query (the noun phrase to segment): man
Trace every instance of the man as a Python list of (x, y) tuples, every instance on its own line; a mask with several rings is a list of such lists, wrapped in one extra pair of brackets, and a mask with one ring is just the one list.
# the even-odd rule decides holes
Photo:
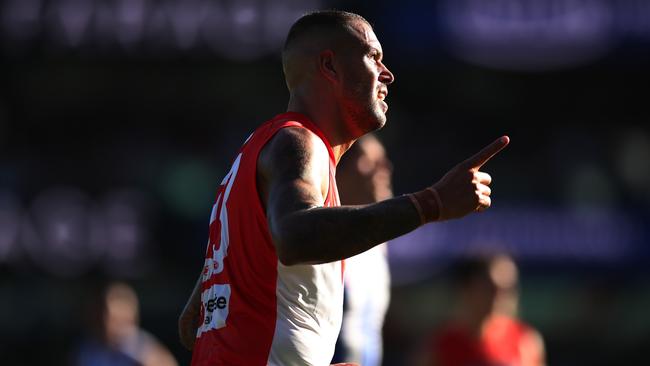
[(334, 175), (336, 165), (347, 149), (362, 135), (382, 127), (385, 122), (387, 88), (395, 79), (383, 62), (382, 48), (368, 22), (359, 15), (336, 11), (325, 11), (305, 15), (291, 27), (283, 51), (283, 66), (290, 97), (287, 113), (280, 114), (261, 126), (247, 139), (219, 188), (211, 219), (209, 240), (203, 272), (179, 320), (182, 343), (193, 350), (193, 365), (327, 365), (331, 359), (341, 322), (344, 260), (429, 222), (460, 217), (490, 207), (490, 175), (478, 171), (481, 166), (509, 142), (505, 136), (453, 169), (436, 184), (422, 191), (369, 205), (340, 207)]
[(73, 364), (77, 366), (103, 365), (120, 366), (177, 366), (178, 364), (169, 350), (153, 335), (141, 328), (139, 322), (140, 307), (138, 298), (134, 289), (125, 283), (117, 282), (112, 282), (93, 289), (96, 293), (88, 298), (88, 329), (91, 333), (83, 341), (75, 351), (73, 355)]
[[(390, 276), (387, 258), (387, 244), (383, 243), (346, 260), (344, 281), (345, 287), (345, 302), (342, 327), (336, 357), (366, 366), (381, 366), (383, 349), (382, 334), (383, 325), (390, 298)], [(358, 140), (347, 152), (337, 167), (337, 183), (342, 204), (349, 205), (363, 205), (388, 199), (393, 196), (391, 183), (392, 165), (382, 144), (374, 135), (368, 134)]]
[(466, 259), (457, 264), (454, 270), (454, 284), (457, 300), (452, 319), (440, 329), (433, 333), (429, 340), (418, 364), (424, 366), (494, 366), (498, 365), (517, 366), (543, 366), (545, 362), (545, 353), (542, 337), (535, 329), (517, 318), (518, 303), (518, 271), (514, 262), (508, 255), (497, 255), (484, 258)]

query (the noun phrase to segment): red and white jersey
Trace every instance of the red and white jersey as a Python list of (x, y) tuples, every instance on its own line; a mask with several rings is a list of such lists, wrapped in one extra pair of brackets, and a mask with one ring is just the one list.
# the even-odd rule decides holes
[(445, 327), (430, 340), (432, 355), (435, 365), (444, 366), (505, 366), (544, 365), (544, 355), (542, 343), (537, 338), (535, 330), (528, 325), (518, 319), (503, 315), (493, 315), (487, 320), (482, 329), (480, 336), (473, 335), (467, 328), (460, 325), (451, 323)]
[(326, 138), (306, 116), (290, 111), (279, 115), (259, 127), (244, 143), (231, 168), (219, 187), (210, 220), (210, 230), (201, 286), (201, 324), (198, 330), (192, 361), (192, 366), (241, 365), (249, 366), (262, 365), (329, 365), (341, 325), (343, 301), (343, 261), (314, 265), (283, 266), (278, 260), (268, 227), (266, 215), (259, 198), (257, 187), (257, 162), (260, 151), (280, 128), (292, 127), (305, 128), (318, 135), (329, 152), (329, 187), (325, 207), (340, 206), (335, 177), (335, 162), (332, 149)]

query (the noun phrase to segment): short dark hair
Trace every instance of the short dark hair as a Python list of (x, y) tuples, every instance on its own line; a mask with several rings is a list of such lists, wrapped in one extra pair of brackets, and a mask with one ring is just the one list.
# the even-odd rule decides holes
[(295, 40), (303, 35), (316, 28), (325, 29), (343, 28), (353, 21), (362, 21), (370, 25), (368, 21), (360, 15), (354, 13), (338, 10), (320, 10), (305, 14), (296, 21), (289, 30), (282, 52), (286, 51)]

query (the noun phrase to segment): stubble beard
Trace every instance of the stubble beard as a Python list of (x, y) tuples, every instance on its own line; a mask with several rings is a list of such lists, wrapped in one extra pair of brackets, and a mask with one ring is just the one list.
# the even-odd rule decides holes
[(365, 120), (368, 128), (367, 132), (371, 132), (383, 128), (386, 122), (387, 118), (385, 114), (381, 109), (380, 104), (379, 106), (379, 101), (375, 100), (370, 106), (367, 106), (366, 113), (366, 118)]
[[(387, 119), (386, 115), (382, 110), (378, 98), (365, 103), (358, 103), (348, 108), (348, 115), (353, 124), (363, 134), (378, 130), (384, 127)], [(360, 97), (356, 100), (362, 99)]]

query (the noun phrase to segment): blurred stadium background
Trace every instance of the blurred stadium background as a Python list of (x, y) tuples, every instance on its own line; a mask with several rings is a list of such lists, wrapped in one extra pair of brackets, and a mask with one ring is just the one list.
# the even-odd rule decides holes
[(334, 7), (359, 12), (373, 22), (396, 80), (389, 93), (389, 124), (378, 134), (394, 163), (394, 191), (400, 195), (430, 185), (453, 165), (502, 134), (510, 134), (513, 143), (485, 168), (494, 176), (495, 206), (488, 212), (458, 221), (425, 227), (389, 245), (393, 284), (392, 301), (385, 327), (385, 365), (405, 365), (409, 350), (442, 318), (450, 296), (446, 269), (451, 259), (477, 252), (496, 250), (512, 252), (522, 270), (522, 316), (544, 334), (550, 365), (650, 364), (650, 123), (650, 2), (643, 0), (471, 0), (346, 2), (322, 0), (4, 0), (0, 2), (0, 361), (4, 365), (65, 365), (83, 334), (83, 300), (102, 279), (121, 279), (133, 285), (141, 299), (141, 326), (156, 335), (184, 365), (191, 356), (177, 343), (176, 320), (201, 267), (214, 191), (238, 147), (257, 124), (285, 110), (287, 98), (278, 54), (289, 25), (306, 10)]

